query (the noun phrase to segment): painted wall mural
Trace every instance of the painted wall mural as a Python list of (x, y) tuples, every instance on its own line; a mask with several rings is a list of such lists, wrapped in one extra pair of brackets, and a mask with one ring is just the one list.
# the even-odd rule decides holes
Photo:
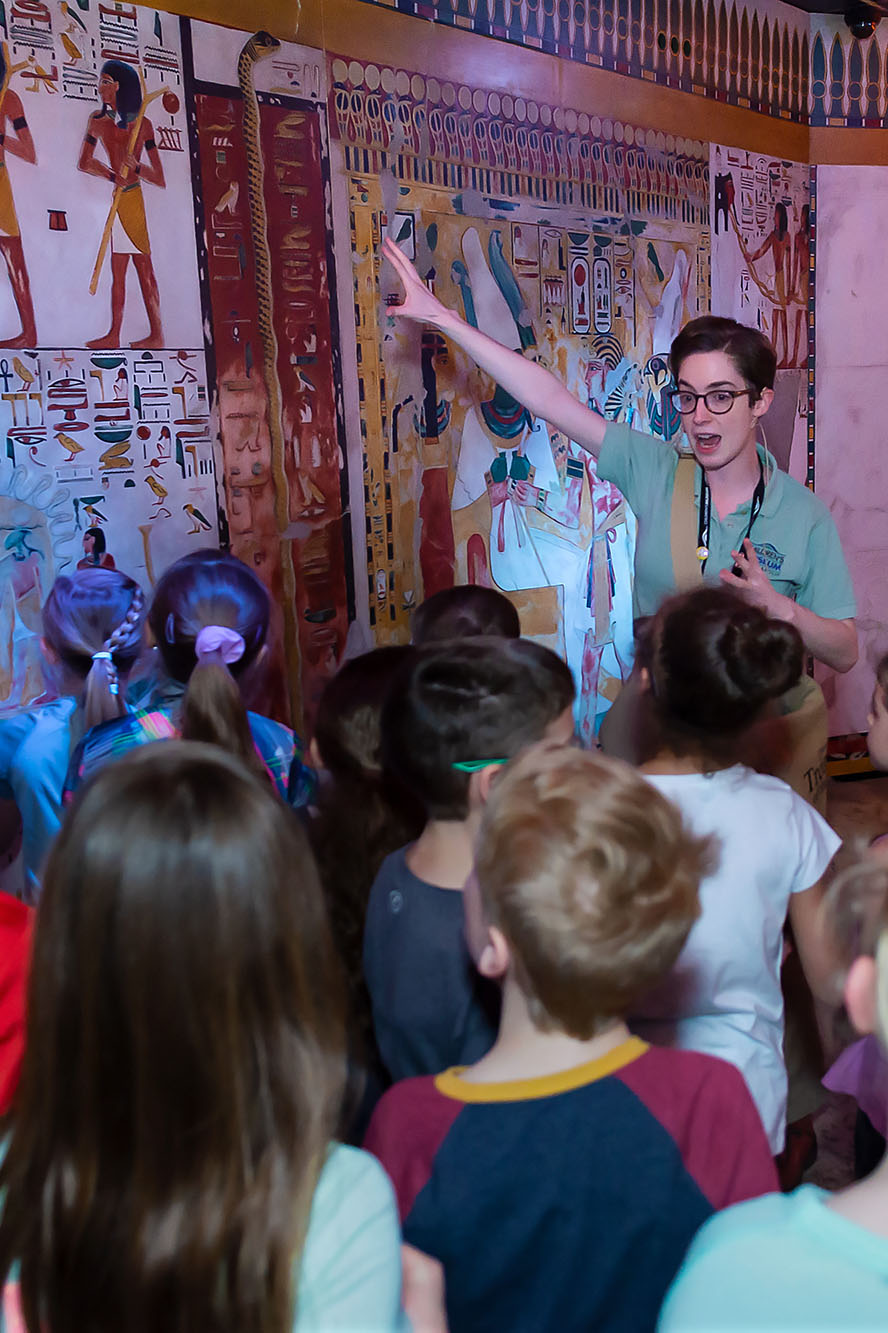
[(322, 58), (318, 52), (203, 24), (192, 24), (190, 45), (194, 60), (194, 103), (209, 311), (212, 320), (221, 446), (231, 548), (259, 572), (280, 608), (283, 652), (274, 709), (296, 718), (311, 713), (324, 682), (340, 661), (353, 608), (347, 475), (342, 444), (341, 378), (333, 267), (325, 92)]
[(778, 0), (761, 0), (753, 5), (700, 0), (574, 0), (569, 4), (557, 4), (552, 0), (366, 0), (370, 3), (550, 54), (709, 97), (768, 114), (804, 121), (808, 111), (809, 36), (808, 15)]
[(217, 541), (217, 497), (186, 129), (179, 21), (165, 14), (124, 4), (56, 3), (16, 0), (0, 13), (3, 44), (0, 88), (0, 368), (0, 713), (28, 703), (42, 694), (35, 637), (39, 607), (56, 574), (79, 563), (117, 564), (148, 585), (157, 571), (185, 550)]
[[(376, 253), (387, 228), (445, 300), (480, 328), (545, 363), (608, 418), (630, 422), (671, 442), (681, 424), (664, 397), (670, 379), (664, 355), (682, 322), (709, 304), (709, 237), (706, 202), (706, 149), (696, 141), (667, 141), (620, 123), (595, 124), (568, 109), (538, 108), (543, 131), (526, 122), (526, 109), (480, 89), (447, 89), (421, 76), (333, 59), (332, 90), (349, 179), (367, 512), (368, 590), (371, 620), (380, 643), (407, 638), (410, 611), (424, 596), (457, 580), (488, 584), (508, 593), (521, 613), (524, 630), (564, 654), (574, 671), (581, 697), (578, 718), (583, 735), (591, 738), (632, 658), (631, 575), (635, 521), (615, 488), (598, 478), (591, 458), (527, 412), (436, 334), (401, 324), (385, 310)], [(373, 91), (384, 82), (392, 86), (398, 110), (381, 120)], [(524, 190), (496, 193), (516, 167), (515, 144), (520, 143)], [(431, 172), (421, 152), (420, 124), (440, 140)]]
[(790, 162), (732, 147), (712, 144), (710, 150), (712, 253), (712, 311), (760, 328), (770, 339), (779, 358), (775, 400), (763, 424), (763, 433), (780, 466), (804, 482), (811, 480), (808, 428), (809, 297), (811, 248), (810, 169), (806, 164)]
[(780, 369), (799, 368), (807, 361), (807, 323), (809, 252), (809, 167), (805, 164), (789, 162), (735, 148), (712, 145), (710, 152), (712, 178), (713, 310), (760, 328), (772, 340)]
[(6, 7), (0, 101), (0, 448), (0, 558), (7, 573), (0, 595), (0, 711), (26, 705), (43, 692), (36, 640), (40, 605), (57, 572), (84, 560), (123, 568), (145, 583), (186, 550), (227, 540), (269, 586), (281, 621), (267, 707), (301, 721), (341, 656), (353, 604), (335, 301), (331, 301), (332, 253), (323, 57), (269, 38), (188, 22), (155, 10), (118, 3), (17, 1)]
[[(321, 687), (361, 628), (379, 643), (407, 639), (411, 607), (455, 578), (493, 582), (514, 598), (528, 630), (567, 655), (581, 690), (581, 728), (591, 736), (630, 660), (633, 517), (581, 452), (534, 420), (436, 336), (402, 326), (385, 311), (388, 275), (376, 267), (379, 244), (387, 229), (465, 317), (549, 364), (606, 417), (633, 422), (673, 444), (681, 428), (666, 401), (668, 343), (684, 319), (710, 307), (760, 325), (775, 340), (782, 367), (767, 440), (781, 463), (804, 480), (812, 466), (810, 287), (813, 246), (806, 167), (633, 124), (589, 107), (454, 81), (400, 63), (385, 66), (164, 14), (120, 0), (9, 0), (0, 6), (0, 617), (0, 712), (32, 702), (42, 691), (35, 637), (39, 606), (55, 574), (84, 560), (123, 567), (148, 584), (173, 557), (222, 538), (261, 575), (281, 613), (271, 708), (282, 716), (309, 717)], [(427, 0), (416, 15), (793, 120), (808, 115), (808, 17), (774, 0), (753, 10), (708, 0), (614, 0), (559, 8), (547, 0)], [(813, 19), (811, 114), (816, 123), (873, 124), (886, 114), (884, 40), (851, 47), (831, 19)], [(349, 469), (364, 503), (349, 505)]]

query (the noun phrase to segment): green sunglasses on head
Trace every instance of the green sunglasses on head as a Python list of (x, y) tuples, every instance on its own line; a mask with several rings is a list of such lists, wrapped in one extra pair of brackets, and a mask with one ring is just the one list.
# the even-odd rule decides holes
[(502, 765), (508, 762), (508, 758), (497, 758), (495, 759), (482, 759), (476, 760), (456, 761), (452, 763), (452, 768), (459, 771), (467, 773), (472, 773), (492, 765)]

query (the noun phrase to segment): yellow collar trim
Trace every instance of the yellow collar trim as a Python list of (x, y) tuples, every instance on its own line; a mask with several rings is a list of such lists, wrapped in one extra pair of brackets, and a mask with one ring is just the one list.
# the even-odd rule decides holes
[(568, 1092), (608, 1076), (637, 1059), (649, 1049), (648, 1044), (634, 1036), (597, 1059), (554, 1074), (518, 1080), (485, 1083), (468, 1081), (461, 1077), (466, 1067), (454, 1067), (443, 1072), (435, 1078), (435, 1088), (445, 1096), (468, 1103), (488, 1103), (530, 1100)]

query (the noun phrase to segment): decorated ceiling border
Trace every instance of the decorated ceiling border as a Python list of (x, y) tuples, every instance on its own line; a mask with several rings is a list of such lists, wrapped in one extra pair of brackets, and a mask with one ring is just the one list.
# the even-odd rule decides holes
[(708, 144), (564, 107), (423, 75), (417, 72), (330, 55), (330, 121), (334, 137), (343, 145), (347, 171), (376, 174), (390, 166), (399, 180), (511, 198), (522, 196), (546, 205), (563, 205), (612, 214), (675, 220), (698, 225), (708, 225)]
[(810, 84), (810, 125), (817, 127), (850, 127), (879, 128), (888, 126), (888, 24), (880, 25), (872, 37), (863, 41), (853, 38), (839, 17), (824, 15), (813, 17)]
[(737, 106), (804, 123), (808, 116), (809, 29), (807, 15), (779, 2), (757, 6), (710, 0), (363, 0), (369, 3), (448, 26), (714, 99)]

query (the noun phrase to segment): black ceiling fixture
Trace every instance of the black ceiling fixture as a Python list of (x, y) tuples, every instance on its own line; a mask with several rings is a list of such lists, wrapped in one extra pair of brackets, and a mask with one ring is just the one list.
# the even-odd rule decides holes
[(847, 27), (854, 37), (860, 40), (865, 40), (872, 36), (881, 19), (888, 11), (888, 4), (874, 3), (869, 0), (858, 0), (854, 3), (849, 0), (788, 0), (793, 6), (811, 14), (831, 14), (842, 15)]

